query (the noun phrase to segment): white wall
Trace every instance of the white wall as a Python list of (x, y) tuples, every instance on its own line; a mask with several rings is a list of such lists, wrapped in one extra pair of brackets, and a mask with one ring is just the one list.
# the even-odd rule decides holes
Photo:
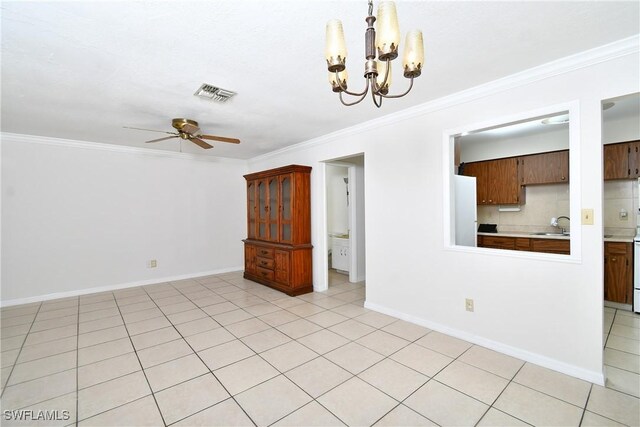
[[(59, 143), (54, 140), (4, 135), (2, 141), (2, 302), (57, 293), (77, 293), (99, 287), (164, 281), (168, 278), (243, 268), (243, 255), (241, 239), (245, 237), (246, 193), (245, 184), (246, 162), (139, 149), (130, 149), (94, 144)], [(152, 259), (157, 259), (158, 267), (150, 270), (145, 264)]]
[(637, 140), (640, 139), (640, 117), (634, 116), (627, 116), (614, 120), (608, 120), (603, 123), (603, 143), (606, 144), (620, 142)]
[(560, 150), (565, 150), (569, 148), (569, 131), (567, 125), (551, 125), (559, 128), (535, 134), (518, 137), (508, 138), (500, 138), (490, 141), (480, 141), (472, 143), (465, 143), (465, 137), (460, 137), (461, 142), (460, 151), (460, 162), (468, 162), (501, 158)]
[(326, 181), (327, 185), (327, 226), (329, 233), (343, 234), (349, 232), (349, 224), (347, 200), (347, 186), (343, 180), (348, 177), (348, 169), (345, 167), (331, 165), (327, 165), (326, 173), (327, 177)]
[[(623, 46), (617, 54), (604, 53), (595, 61), (591, 52), (582, 64), (576, 67), (576, 58), (534, 70), (530, 76), (522, 75), (451, 97), (450, 103), (441, 100), (288, 149), (253, 159), (249, 169), (255, 171), (293, 163), (309, 165), (317, 169), (319, 162), (361, 152), (365, 154), (366, 206), (367, 302), (369, 306), (585, 379), (602, 382), (602, 318), (603, 284), (601, 100), (638, 91), (639, 61), (637, 43), (632, 50)], [(444, 249), (443, 203), (449, 203), (443, 188), (443, 133), (449, 129), (457, 129), (576, 100), (580, 108), (577, 119), (581, 148), (572, 161), (572, 168), (579, 180), (579, 207), (595, 209), (595, 225), (573, 225), (573, 233), (579, 233), (581, 259), (563, 262), (556, 257), (515, 256), (473, 249), (466, 252)], [(319, 266), (326, 251), (321, 234), (324, 207), (321, 192), (324, 177), (312, 172), (312, 222), (315, 266)], [(464, 298), (475, 299), (475, 313), (465, 312)], [(314, 284), (322, 283), (326, 272), (315, 267)]]

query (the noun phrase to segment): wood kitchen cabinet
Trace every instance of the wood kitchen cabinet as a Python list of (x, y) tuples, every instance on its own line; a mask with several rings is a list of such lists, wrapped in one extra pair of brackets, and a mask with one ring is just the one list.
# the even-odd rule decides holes
[(564, 183), (569, 181), (569, 150), (563, 150), (561, 151), (549, 152), (524, 156), (520, 158), (521, 172), (521, 185)]
[(626, 304), (632, 304), (633, 286), (633, 272), (632, 268), (633, 262), (633, 247), (632, 243), (616, 242), (605, 242), (605, 260), (604, 267), (605, 271), (604, 278), (604, 299), (608, 301)]
[(292, 296), (312, 292), (312, 255), (310, 209), (310, 177), (311, 167), (294, 165), (284, 167), (245, 175), (247, 186), (247, 239), (243, 240), (245, 247), (245, 266), (244, 277), (282, 291)]
[(604, 180), (631, 179), (640, 177), (640, 141), (631, 141), (604, 145), (603, 150), (604, 176)]
[(530, 241), (530, 251), (535, 252), (539, 252), (561, 254), (570, 255), (570, 240), (550, 239), (539, 239), (531, 238)]
[(517, 204), (524, 204), (524, 188), (520, 186), (518, 177), (519, 171), (519, 161), (516, 157), (506, 158), (493, 160), (465, 163), (463, 175), (476, 177), (476, 184), (477, 204), (482, 205)]
[(570, 241), (563, 239), (548, 239), (504, 236), (497, 236), (479, 235), (477, 237), (478, 247), (524, 251), (563, 254), (570, 255)]

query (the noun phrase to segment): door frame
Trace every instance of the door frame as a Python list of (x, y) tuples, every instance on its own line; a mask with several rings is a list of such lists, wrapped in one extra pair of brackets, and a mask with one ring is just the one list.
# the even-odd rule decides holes
[(357, 201), (359, 197), (364, 196), (364, 189), (362, 189), (356, 175), (356, 164), (341, 160), (346, 160), (351, 157), (364, 156), (363, 152), (338, 159), (322, 161), (321, 164), (323, 178), (322, 183), (323, 187), (322, 196), (323, 205), (321, 227), (325, 251), (323, 257), (324, 282), (321, 290), (328, 289), (328, 251), (329, 247), (328, 224), (327, 178), (326, 165), (343, 167), (347, 168), (347, 174), (349, 182), (349, 202), (348, 215), (350, 258), (349, 282), (353, 283), (365, 280), (365, 271), (359, 271), (358, 262), (358, 255), (366, 248), (360, 248), (358, 242), (361, 232), (361, 224), (358, 223), (358, 205)]

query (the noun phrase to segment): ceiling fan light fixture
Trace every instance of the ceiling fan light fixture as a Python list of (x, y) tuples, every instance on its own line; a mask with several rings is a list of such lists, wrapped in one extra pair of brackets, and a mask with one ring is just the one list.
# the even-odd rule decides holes
[(228, 90), (224, 89), (205, 83), (203, 83), (193, 95), (208, 99), (219, 102), (225, 102), (232, 97), (238, 93)]

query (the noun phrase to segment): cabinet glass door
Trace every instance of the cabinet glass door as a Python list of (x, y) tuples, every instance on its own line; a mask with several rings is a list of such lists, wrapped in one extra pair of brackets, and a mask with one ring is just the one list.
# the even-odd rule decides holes
[(291, 242), (292, 238), (291, 233), (292, 199), (292, 190), (291, 192), (292, 185), (291, 181), (292, 181), (291, 175), (285, 175), (280, 177), (280, 186), (281, 208), (281, 230), (280, 241), (285, 242)]
[(257, 208), (256, 203), (256, 186), (254, 181), (247, 182), (247, 195), (248, 217), (248, 238), (255, 238), (256, 230), (256, 212)]
[(269, 240), (274, 241), (278, 241), (278, 213), (279, 209), (278, 198), (278, 178), (274, 177), (269, 179), (269, 206), (268, 211), (269, 219), (268, 217), (269, 227)]
[(258, 189), (258, 239), (267, 239), (268, 208), (267, 201), (267, 186), (265, 181), (259, 181), (257, 189)]

